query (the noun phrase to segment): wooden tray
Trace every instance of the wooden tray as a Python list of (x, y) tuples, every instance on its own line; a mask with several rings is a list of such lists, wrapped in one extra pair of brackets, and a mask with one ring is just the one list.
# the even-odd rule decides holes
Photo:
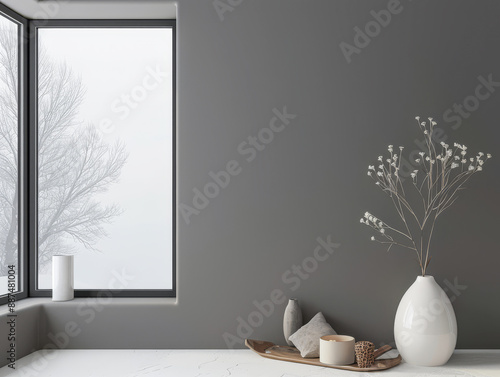
[[(356, 363), (348, 365), (334, 365), (324, 364), (319, 361), (319, 358), (304, 358), (300, 356), (300, 352), (294, 347), (276, 345), (271, 342), (247, 339), (244, 342), (247, 347), (261, 356), (267, 358), (277, 360), (300, 363), (304, 364), (345, 370), (366, 372), (377, 371), (388, 369), (400, 364), (401, 360), (401, 356), (399, 354), (397, 358), (375, 360), (375, 362), (370, 368), (360, 368)], [(375, 351), (375, 359), (391, 349), (392, 347), (388, 345), (385, 345)]]

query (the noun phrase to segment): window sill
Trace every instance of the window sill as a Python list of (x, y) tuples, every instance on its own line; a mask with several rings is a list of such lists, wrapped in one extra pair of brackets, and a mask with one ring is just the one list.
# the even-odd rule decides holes
[[(31, 308), (37, 308), (43, 305), (47, 300), (46, 298), (26, 298), (15, 302), (15, 306), (14, 308), (16, 312), (25, 310)], [(9, 308), (7, 304), (4, 304), (0, 306), (0, 316), (4, 316), (8, 314), (9, 314)]]
[(49, 305), (56, 305), (77, 306), (90, 301), (95, 301), (104, 306), (168, 306), (177, 305), (177, 298), (171, 297), (101, 297), (103, 298), (95, 297), (79, 297), (69, 301), (54, 301), (50, 298), (43, 298), (43, 302), (40, 303), (44, 306)]
[[(39, 307), (52, 306), (59, 305), (64, 306), (77, 306), (88, 302), (88, 300), (98, 300), (99, 304), (106, 306), (173, 306), (177, 305), (177, 298), (154, 297), (150, 298), (138, 297), (116, 298), (117, 297), (109, 298), (105, 297), (101, 298), (90, 297), (82, 298), (78, 298), (68, 301), (54, 301), (50, 298), (35, 298), (31, 297), (16, 302), (15, 309), (16, 312), (32, 308), (35, 309)], [(0, 316), (8, 315), (9, 311), (7, 304), (0, 306)]]

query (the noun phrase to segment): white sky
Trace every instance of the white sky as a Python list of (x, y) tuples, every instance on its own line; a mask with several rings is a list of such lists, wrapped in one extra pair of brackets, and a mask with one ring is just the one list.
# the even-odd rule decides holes
[[(113, 276), (113, 270), (121, 272), (124, 267), (129, 275), (135, 276), (125, 289), (172, 289), (172, 246), (171, 242), (172, 234), (172, 158), (171, 153), (172, 137), (172, 78), (171, 73), (172, 51), (172, 33), (170, 29), (39, 29), (39, 39), (51, 59), (61, 63), (65, 62), (82, 80), (86, 93), (78, 118), (86, 124), (93, 123), (111, 145), (117, 140), (124, 142), (129, 156), (118, 183), (111, 186), (108, 192), (98, 196), (102, 204), (116, 203), (125, 211), (105, 228), (110, 236), (98, 242), (97, 247), (103, 253), (96, 253), (78, 245), (78, 252), (75, 258), (75, 289), (106, 289)], [(123, 112), (113, 111), (113, 105), (120, 101), (119, 106), (125, 106), (120, 97), (135, 92), (145, 97), (125, 118)], [(39, 287), (43, 289), (51, 286), (51, 274), (39, 276)], [(111, 132), (104, 132), (100, 124), (104, 118), (113, 121)], [(169, 76), (155, 81), (151, 72), (158, 68)], [(153, 77), (147, 81), (148, 85), (159, 84), (153, 89), (143, 89), (143, 80), (148, 76)]]

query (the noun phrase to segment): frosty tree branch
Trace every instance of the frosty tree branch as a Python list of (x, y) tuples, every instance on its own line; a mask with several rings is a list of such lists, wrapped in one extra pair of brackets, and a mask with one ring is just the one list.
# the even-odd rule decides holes
[[(127, 154), (123, 145), (119, 143), (110, 145), (102, 139), (94, 126), (81, 124), (77, 119), (78, 111), (86, 93), (80, 80), (65, 64), (56, 64), (49, 59), (42, 47), (39, 58), (38, 108), (38, 246), (39, 264), (43, 269), (50, 261), (53, 254), (73, 254), (72, 243), (81, 243), (85, 248), (95, 250), (95, 243), (106, 234), (104, 225), (110, 222), (122, 212), (117, 205), (103, 206), (96, 199), (96, 194), (107, 191), (112, 183), (116, 182), (127, 159)], [(17, 37), (15, 33), (2, 29), (0, 33), (0, 75), (0, 245), (2, 266), (17, 253), (18, 212), (18, 165), (17, 136), (18, 128)]]

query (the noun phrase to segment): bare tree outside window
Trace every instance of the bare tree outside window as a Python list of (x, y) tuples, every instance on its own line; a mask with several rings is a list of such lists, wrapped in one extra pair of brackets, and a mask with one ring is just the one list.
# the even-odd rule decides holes
[(81, 82), (65, 64), (53, 64), (41, 48), (39, 58), (38, 95), (39, 93), (38, 143), (38, 261), (41, 268), (49, 264), (54, 254), (73, 254), (75, 242), (82, 244), (88, 249), (95, 250), (94, 245), (99, 238), (106, 236), (104, 225), (120, 213), (118, 205), (104, 206), (94, 199), (95, 194), (107, 190), (112, 183), (116, 182), (126, 161), (127, 155), (123, 144), (117, 143), (110, 145), (104, 142), (93, 125), (82, 126), (75, 118), (85, 92)]
[[(94, 251), (94, 244), (100, 238), (106, 236), (105, 225), (120, 213), (118, 205), (102, 205), (94, 199), (95, 194), (106, 190), (117, 180), (128, 156), (122, 143), (106, 144), (93, 125), (83, 125), (75, 119), (85, 92), (81, 82), (66, 65), (55, 63), (48, 59), (42, 47), (40, 53), (39, 64), (38, 175), (38, 263), (42, 269), (49, 264), (53, 254), (73, 254), (75, 241)], [(6, 264), (17, 252), (18, 214), (17, 110), (18, 106), (17, 85), (17, 51), (18, 47), (16, 30), (2, 27), (0, 31), (0, 126), (0, 158), (2, 163), (0, 169), (0, 240), (3, 251), (0, 255), (2, 266), (1, 275), (5, 274)]]

